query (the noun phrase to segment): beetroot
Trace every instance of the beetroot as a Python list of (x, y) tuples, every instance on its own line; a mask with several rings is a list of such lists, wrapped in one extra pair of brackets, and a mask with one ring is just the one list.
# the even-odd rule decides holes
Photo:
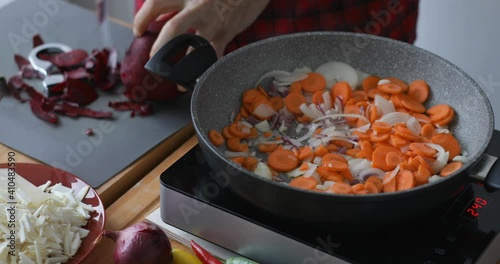
[(182, 93), (177, 90), (177, 85), (169, 81), (163, 79), (148, 72), (144, 67), (149, 59), (149, 54), (152, 46), (158, 35), (148, 31), (142, 36), (134, 39), (124, 57), (121, 67), (121, 80), (126, 88), (125, 95), (132, 101), (138, 102), (149, 101), (166, 101), (171, 100), (177, 97)]
[(112, 118), (112, 112), (98, 111), (92, 110), (87, 108), (83, 108), (66, 102), (63, 102), (63, 103), (55, 105), (54, 111), (59, 114), (65, 115), (71, 117), (80, 117), (78, 116), (96, 118), (100, 119), (109, 118), (107, 119)]
[(87, 59), (88, 55), (88, 53), (84, 50), (76, 49), (65, 53), (60, 53), (52, 57), (51, 58), (51, 62), (55, 65), (60, 68), (65, 68), (69, 67), (76, 66), (82, 63)]
[(144, 102), (139, 103), (126, 101), (120, 101), (118, 102), (110, 102), (109, 101), (108, 106), (118, 111), (131, 111), (131, 117), (133, 117), (138, 114), (138, 115), (143, 116), (147, 116), (151, 115), (153, 111), (152, 106), (151, 104), (143, 103)]
[(91, 103), (97, 99), (98, 95), (94, 88), (90, 86), (87, 82), (77, 79), (67, 79), (67, 85), (66, 92), (64, 96), (64, 99), (70, 102), (76, 103), (80, 105), (87, 105)]
[(44, 42), (40, 35), (38, 34), (37, 34), (33, 36), (32, 40), (33, 44), (33, 48), (34, 48), (43, 44), (44, 44)]

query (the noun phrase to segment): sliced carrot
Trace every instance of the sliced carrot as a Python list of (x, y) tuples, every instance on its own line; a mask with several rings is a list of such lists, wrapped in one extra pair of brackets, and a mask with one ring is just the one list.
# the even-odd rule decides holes
[(315, 156), (322, 157), (330, 152), (326, 149), (326, 147), (322, 145), (321, 145), (319, 146), (318, 146), (314, 152)]
[(406, 127), (406, 125), (396, 125), (395, 128), (395, 134), (404, 138), (411, 141), (417, 141), (420, 139), (418, 135), (414, 134), (411, 130)]
[(255, 109), (261, 105), (261, 104), (265, 104), (266, 105), (271, 106), (271, 105), (268, 98), (264, 96), (259, 94), (254, 99), (251, 106), (250, 113), (253, 113)]
[[(414, 159), (418, 164), (422, 165), (428, 170), (432, 173), (436, 173), (438, 172), (433, 172), (432, 168), (429, 162), (421, 156), (418, 155), (414, 157)], [(418, 168), (418, 165), (416, 165), (415, 168)]]
[(231, 139), (227, 139), (227, 146), (230, 151), (233, 151), (237, 152), (241, 151), (242, 145), (241, 147), (241, 142), (239, 138), (229, 138)]
[(219, 146), (220, 146), (224, 143), (224, 139), (223, 137), (218, 131), (214, 130), (210, 130), (208, 135), (210, 140), (212, 143), (213, 144), (218, 147)]
[[(368, 104), (368, 99), (369, 99), (365, 91), (359, 90), (354, 90), (351, 95), (351, 99), (354, 99), (358, 105), (359, 102), (360, 103)], [(366, 105), (365, 106), (366, 108)]]
[(325, 90), (321, 90), (317, 91), (313, 94), (312, 99), (312, 103), (320, 105), (319, 104), (325, 103), (324, 102), (323, 95), (324, 91)]
[(402, 94), (394, 94), (396, 95), (391, 95), (390, 100), (393, 104), (394, 104), (395, 108), (402, 108), (403, 106), (401, 102), (401, 100), (403, 96)]
[(403, 159), (400, 153), (396, 152), (388, 152), (386, 156), (386, 165), (392, 169), (396, 168), (396, 167), (399, 163), (403, 162)]
[(266, 153), (270, 153), (274, 151), (278, 148), (278, 145), (276, 144), (259, 144), (258, 146), (258, 150), (261, 152)]
[(443, 177), (449, 176), (449, 175), (453, 174), (453, 173), (463, 167), (463, 163), (459, 161), (455, 161), (448, 164), (441, 170), (439, 175)]
[(342, 182), (344, 181), (344, 177), (338, 172), (336, 172), (328, 170), (324, 167), (318, 167), (316, 170), (316, 171), (320, 176), (320, 177), (326, 181)]
[(248, 138), (251, 134), (251, 129), (239, 122), (234, 122), (236, 123), (232, 123), (229, 127), (229, 132), (234, 136), (240, 138)]
[(426, 112), (433, 123), (438, 122), (443, 120), (448, 117), (451, 113), (452, 109), (449, 105), (445, 104), (439, 104), (429, 108)]
[(331, 141), (331, 142), (339, 147), (346, 147), (344, 148), (349, 149), (353, 148), (354, 145), (351, 143), (346, 141), (340, 140), (335, 140)]
[(230, 159), (232, 160), (232, 161), (240, 165), (242, 165), (245, 159), (245, 157), (235, 157)]
[(284, 107), (284, 103), (282, 98), (279, 96), (274, 96), (269, 99), (269, 102), (274, 111), (278, 111), (282, 109)]
[(408, 96), (412, 98), (416, 101), (420, 103), (424, 103), (428, 98), (430, 91), (430, 90), (429, 86), (425, 80), (416, 80), (411, 83), (410, 83), (408, 91)]
[(413, 113), (415, 112), (409, 114), (416, 118), (419, 123), (422, 124), (423, 122), (423, 125), (422, 126), (428, 123), (432, 123), (431, 122), (430, 118), (426, 115), (421, 113)]
[(392, 126), (389, 124), (385, 122), (381, 122), (379, 121), (372, 124), (372, 129), (378, 133), (388, 133), (392, 132)]
[(413, 167), (410, 163), (406, 162), (403, 162), (399, 164), (400, 168), (400, 170), (405, 170), (414, 171), (417, 169)]
[(330, 160), (323, 162), (323, 166), (328, 170), (339, 172), (346, 170), (349, 168), (347, 163), (341, 162), (337, 160)]
[(358, 131), (357, 130), (353, 132), (353, 135), (358, 136), (360, 140), (369, 140), (370, 138), (371, 132), (372, 134), (372, 129), (370, 129), (365, 132), (365, 133)]
[(308, 77), (300, 81), (301, 85), (302, 83), (302, 88), (304, 92), (313, 93), (319, 90), (322, 90), (326, 88), (326, 83), (325, 79), (322, 74), (311, 72), (313, 73), (308, 73)]
[(346, 169), (346, 170), (340, 172), (343, 177), (347, 180), (349, 181), (353, 181), (354, 179), (352, 173), (350, 169)]
[(377, 89), (384, 93), (391, 94), (398, 94), (403, 92), (403, 88), (400, 86), (393, 83), (385, 83), (387, 84), (382, 84), (377, 87)]
[(249, 112), (253, 112), (252, 111), (251, 107), (254, 101), (257, 96), (262, 96), (262, 95), (258, 90), (254, 89), (249, 89), (244, 92), (242, 98), (243, 107)]
[(248, 170), (253, 171), (254, 171), (257, 166), (259, 162), (260, 161), (253, 157), (246, 157), (243, 162), (242, 165), (242, 166)]
[(414, 172), (415, 180), (415, 185), (418, 186), (423, 184), (428, 183), (428, 179), (430, 178), (431, 174), (431, 172), (424, 166), (420, 164), (417, 171)]
[(333, 153), (328, 153), (322, 157), (322, 162), (326, 162), (328, 161), (335, 160), (341, 162), (346, 163), (348, 162), (346, 158), (343, 156), (339, 154)]
[(241, 108), (240, 106), (240, 113), (243, 118), (245, 118), (249, 116), (250, 115), (248, 111), (242, 106)]
[(300, 171), (305, 171), (309, 169), (309, 165), (308, 164), (304, 162), (303, 164), (302, 162), (302, 164), (299, 168)]
[(412, 172), (407, 170), (404, 170), (397, 174), (396, 178), (396, 182), (397, 186), (396, 188), (398, 191), (411, 189), (411, 188), (415, 187), (415, 181), (414, 176)]
[(408, 88), (408, 84), (404, 81), (398, 78), (392, 77), (388, 77), (390, 78), (385, 78), (385, 79), (390, 81), (390, 82), (399, 86), (403, 89), (403, 92), (406, 92)]
[[(383, 191), (384, 193), (395, 192), (396, 190), (396, 177), (393, 177), (392, 179), (384, 184), (383, 185)], [(387, 172), (384, 177), (384, 181), (386, 181), (392, 173), (392, 171), (388, 172)]]
[(381, 169), (385, 171), (388, 171), (393, 169), (393, 167), (388, 165), (386, 162), (386, 157), (388, 153), (393, 152), (399, 152), (399, 150), (398, 149), (391, 146), (380, 146), (374, 149), (372, 156), (372, 167)]
[(401, 100), (401, 102), (405, 110), (411, 111), (419, 113), (424, 113), (426, 110), (425, 106), (418, 102), (413, 99), (406, 97)]
[(370, 140), (375, 143), (377, 143), (384, 142), (388, 140), (390, 136), (390, 134), (384, 133), (372, 133), (370, 136)]
[(342, 81), (337, 83), (333, 85), (331, 92), (332, 98), (334, 101), (336, 97), (339, 97), (344, 104), (351, 98), (352, 93), (352, 89), (348, 83), (344, 81)]
[(300, 151), (299, 158), (300, 160), (304, 160), (309, 158), (313, 158), (314, 155), (313, 152), (312, 148), (310, 146), (306, 146)]
[(381, 91), (376, 88), (373, 88), (371, 89), (367, 91), (366, 90), (367, 95), (370, 99), (374, 99), (376, 95), (381, 93)]
[(362, 82), (362, 87), (364, 92), (368, 92), (369, 90), (374, 89), (378, 86), (378, 82), (380, 81), (380, 78), (376, 76), (367, 76)]
[(452, 135), (451, 134), (439, 133), (440, 134), (435, 134), (431, 139), (432, 143), (434, 143), (442, 146), (445, 150), (449, 152), (449, 161), (451, 161), (455, 156), (459, 155), (461, 151), (460, 146), (456, 138)]
[(434, 126), (433, 128), (432, 124), (427, 124), (423, 126), (422, 125), (421, 131), (421, 135), (426, 138), (431, 139), (434, 134)]
[(390, 141), (393, 146), (399, 148), (400, 148), (409, 144), (411, 142), (407, 140), (407, 139), (397, 135), (391, 135), (390, 137)]
[(266, 132), (264, 132), (263, 135), (265, 138), (269, 138), (274, 134), (270, 131)]
[(339, 149), (339, 147), (334, 144), (330, 144), (326, 145), (327, 150), (330, 152), (338, 151)]
[(449, 115), (445, 118), (439, 121), (433, 122), (436, 124), (440, 126), (447, 126), (453, 119), (455, 115), (455, 113), (453, 109), (452, 109)]
[(354, 194), (367, 194), (367, 190), (366, 192), (364, 184), (358, 183), (360, 184), (356, 184), (351, 187)]
[(268, 166), (278, 172), (288, 172), (298, 167), (299, 163), (299, 160), (292, 151), (283, 149), (277, 149), (277, 150), (271, 153), (268, 157)]
[(229, 125), (228, 127), (224, 127), (223, 131), (222, 129), (222, 134), (225, 139), (235, 138), (235, 136), (231, 134), (229, 130)]
[(370, 122), (373, 123), (377, 120), (378, 116), (378, 110), (376, 106), (375, 105), (371, 105), (373, 106), (369, 109), (369, 112), (368, 117)]
[(295, 114), (302, 114), (302, 110), (300, 110), (300, 106), (305, 103), (306, 103), (306, 98), (300, 93), (290, 93), (284, 98), (285, 105), (289, 111)]
[(269, 99), (270, 97), (268, 93), (266, 92), (262, 86), (258, 86), (258, 88), (257, 88), (260, 93), (261, 91), (261, 94), (265, 96), (265, 97)]
[(316, 187), (317, 183), (316, 179), (313, 177), (307, 177), (301, 176), (295, 178), (290, 181), (289, 185), (293, 187), (300, 188), (298, 189), (312, 190)]
[(337, 182), (331, 188), (332, 191), (336, 194), (352, 194), (353, 192), (352, 188), (349, 184)]
[(346, 151), (346, 155), (350, 156), (351, 157), (356, 158), (358, 153), (361, 152), (361, 149), (350, 149)]
[(409, 146), (411, 150), (417, 154), (418, 155), (425, 157), (434, 157), (437, 151), (433, 148), (432, 148), (427, 145), (423, 143), (411, 143)]
[(383, 188), (383, 184), (382, 186), (383, 180), (376, 176), (371, 176), (365, 181), (365, 185), (367, 183), (373, 183), (376, 187), (379, 193), (380, 192), (381, 192)]
[(379, 193), (379, 189), (378, 188), (375, 184), (376, 183), (370, 182), (365, 182), (364, 184), (364, 188), (367, 194), (374, 194)]
[(253, 139), (257, 138), (259, 135), (257, 128), (253, 127), (251, 129), (250, 127), (251, 133), (249, 137), (248, 135), (248, 138)]
[(302, 85), (301, 83), (297, 81), (297, 82), (292, 83), (292, 84), (289, 88), (289, 92), (292, 93), (302, 93)]
[[(347, 114), (360, 114), (360, 107), (355, 105), (344, 106), (344, 113)], [(351, 126), (355, 126), (357, 122), (358, 118), (348, 117), (347, 119), (346, 117), (346, 122)]]

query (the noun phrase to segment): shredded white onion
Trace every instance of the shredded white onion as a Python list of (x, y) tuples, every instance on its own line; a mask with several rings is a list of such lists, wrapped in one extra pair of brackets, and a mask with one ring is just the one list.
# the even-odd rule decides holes
[(318, 109), (316, 104), (311, 104), (310, 103), (309, 108), (313, 113), (314, 111), (315, 116), (318, 117), (325, 115), (319, 110)]
[(377, 85), (381, 85), (391, 83), (390, 80), (385, 79), (381, 79), (381, 81), (380, 79)]
[(281, 132), (285, 132), (288, 128), (285, 123), (285, 121), (282, 121), (280, 128), (279, 126), (279, 131)]
[(279, 70), (273, 70), (263, 75), (257, 82), (254, 87), (258, 87), (259, 85), (264, 79), (272, 77), (276, 78), (278, 76), (290, 76), (291, 74), (290, 72)]
[[(365, 159), (360, 159), (360, 161), (355, 165), (350, 168), (352, 175), (356, 177), (363, 171), (368, 169), (371, 168), (371, 163), (369, 160)], [(348, 162), (349, 164), (349, 161)]]
[(298, 135), (299, 132), (300, 134), (304, 126), (303, 124), (298, 124), (295, 130), (295, 131)]
[(300, 168), (297, 168), (287, 173), (288, 176), (291, 177), (298, 177), (303, 175), (307, 172), (305, 171), (300, 170)]
[(355, 129), (357, 131), (362, 132), (360, 133), (365, 133), (370, 129), (371, 125), (370, 123), (367, 124), (362, 126)]
[(304, 176), (306, 177), (310, 177), (311, 176), (315, 173), (318, 166), (314, 164), (310, 163), (311, 164), (308, 164), (309, 169), (305, 172)]
[(451, 132), (447, 129), (440, 128), (436, 128), (435, 131), (436, 134), (443, 134), (441, 133), (447, 134), (451, 134)]
[(316, 157), (313, 159), (313, 163), (319, 166), (319, 164), (320, 166), (322, 162), (322, 158), (320, 157)]
[(310, 143), (311, 147), (315, 148), (321, 145), (322, 143), (321, 139), (317, 139), (315, 140)]
[(385, 172), (380, 169), (376, 168), (370, 168), (364, 170), (359, 173), (358, 178), (361, 181), (363, 181), (366, 176), (371, 175), (375, 175), (378, 177), (382, 179), (384, 177), (385, 173)]
[(325, 191), (329, 189), (329, 187), (322, 185), (316, 185), (315, 189), (316, 189), (320, 190)]
[(331, 97), (329, 92), (324, 92), (322, 95), (324, 103), (324, 108), (325, 112), (326, 110), (330, 110), (332, 108), (332, 104)]
[(431, 147), (437, 151), (435, 155), (436, 159), (433, 163), (430, 164), (434, 173), (437, 173), (442, 170), (447, 163), (449, 158), (449, 152), (445, 151), (443, 147), (437, 144), (429, 143), (424, 143), (428, 146)]
[(375, 95), (375, 98), (374, 103), (377, 108), (377, 110), (380, 110), (383, 117), (384, 116), (388, 114), (396, 111), (394, 105), (391, 101), (389, 101), (383, 97), (379, 95)]
[(253, 125), (245, 121), (240, 121), (238, 122), (249, 128), (252, 128), (253, 126)]
[(313, 124), (322, 120), (333, 118), (347, 117), (354, 118), (359, 118), (369, 123), (371, 122), (365, 117), (365, 116), (357, 114), (334, 114), (330, 115), (327, 115), (320, 117), (317, 118), (312, 121)]
[(308, 105), (304, 103), (299, 107), (300, 109), (303, 113), (303, 114), (312, 119), (314, 119), (318, 117), (315, 112), (314, 112), (307, 106)]
[(226, 157), (230, 158), (239, 157), (248, 157), (249, 155), (249, 153), (245, 152), (237, 152), (229, 151), (225, 151), (224, 153)]
[(288, 83), (292, 83), (298, 81), (300, 81), (307, 78), (307, 73), (297, 72), (293, 72), (289, 75), (280, 75), (275, 77), (275, 80), (279, 81), (277, 82)]
[(335, 183), (334, 181), (325, 181), (323, 184), (324, 186), (329, 187), (333, 186)]
[(396, 167), (391, 173), (388, 177), (383, 180), (383, 185), (387, 184), (388, 183), (399, 173), (400, 167), (398, 164)]
[(328, 142), (332, 140), (338, 140), (343, 141), (356, 145), (358, 145), (358, 142), (351, 140), (345, 137), (342, 137), (333, 136), (329, 137), (323, 138), (320, 140), (324, 143)]
[(309, 130), (305, 135), (301, 137), (296, 139), (296, 140), (300, 142), (310, 139), (316, 130), (319, 126), (318, 124), (312, 124), (309, 129)]
[(419, 135), (421, 134), (421, 126), (420, 124), (415, 117), (411, 117), (406, 123), (408, 129), (412, 131), (414, 134)]
[(272, 173), (268, 166), (265, 164), (261, 162), (259, 162), (256, 168), (255, 167), (254, 173), (262, 177), (267, 179), (272, 180)]
[(428, 180), (429, 183), (431, 183), (439, 181), (443, 179), (443, 177), (441, 177), (438, 175), (435, 175), (431, 176)]
[(464, 163), (464, 164), (468, 162), (468, 158), (464, 156), (460, 155), (455, 156), (452, 160), (453, 161), (458, 161)]
[(323, 75), (327, 81), (335, 80), (340, 81), (347, 81), (353, 90), (357, 87), (359, 82), (357, 73), (355, 69), (349, 65), (342, 62), (333, 61), (322, 64), (314, 71)]
[(276, 113), (272, 108), (272, 107), (266, 104), (259, 104), (253, 112), (254, 115), (264, 118), (268, 118), (272, 116)]
[(256, 128), (261, 132), (270, 132), (271, 130), (269, 122), (266, 120), (263, 121), (255, 125)]
[(379, 119), (378, 121), (383, 122), (385, 122), (393, 126), (396, 124), (401, 123), (406, 123), (412, 116), (408, 114), (399, 112), (394, 112), (386, 115)]

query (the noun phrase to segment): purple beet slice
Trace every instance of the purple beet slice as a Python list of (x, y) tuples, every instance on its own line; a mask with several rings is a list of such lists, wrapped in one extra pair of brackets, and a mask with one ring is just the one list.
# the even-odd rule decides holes
[(76, 103), (82, 106), (87, 105), (95, 101), (98, 97), (98, 95), (94, 88), (90, 86), (87, 82), (77, 79), (67, 79), (67, 87), (65, 95), (64, 94), (63, 99), (71, 102)]
[(61, 53), (56, 55), (51, 58), (51, 62), (55, 65), (60, 68), (66, 68), (80, 65), (87, 59), (88, 55), (88, 53), (84, 50), (76, 49), (65, 53)]
[(86, 108), (84, 108), (65, 102), (56, 105), (54, 109), (55, 112), (71, 117), (88, 117), (101, 119), (108, 118), (112, 118), (112, 112), (102, 111), (97, 111)]
[(36, 47), (44, 44), (44, 41), (43, 40), (39, 34), (35, 34), (37, 35), (34, 35), (32, 39), (33, 43), (33, 48), (35, 48)]

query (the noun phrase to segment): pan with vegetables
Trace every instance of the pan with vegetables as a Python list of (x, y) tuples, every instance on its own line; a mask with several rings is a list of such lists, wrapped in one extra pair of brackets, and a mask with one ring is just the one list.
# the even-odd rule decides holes
[[(240, 49), (218, 60), (210, 45), (200, 37), (192, 35), (181, 35), (163, 47), (146, 65), (147, 70), (193, 90), (191, 110), (193, 121), (203, 153), (212, 169), (228, 178), (222, 180), (231, 190), (255, 205), (287, 219), (326, 224), (348, 223), (352, 226), (365, 226), (368, 219), (372, 225), (414, 220), (447, 203), (470, 181), (473, 168), (484, 156), (494, 128), (493, 114), (490, 103), (481, 88), (465, 73), (447, 61), (429, 52), (407, 44), (388, 39), (361, 34), (345, 33), (314, 32), (281, 36), (258, 42)], [(491, 172), (483, 183), (491, 190), (498, 189), (498, 176)], [(195, 50), (178, 62), (169, 59), (187, 46), (192, 46)]]

